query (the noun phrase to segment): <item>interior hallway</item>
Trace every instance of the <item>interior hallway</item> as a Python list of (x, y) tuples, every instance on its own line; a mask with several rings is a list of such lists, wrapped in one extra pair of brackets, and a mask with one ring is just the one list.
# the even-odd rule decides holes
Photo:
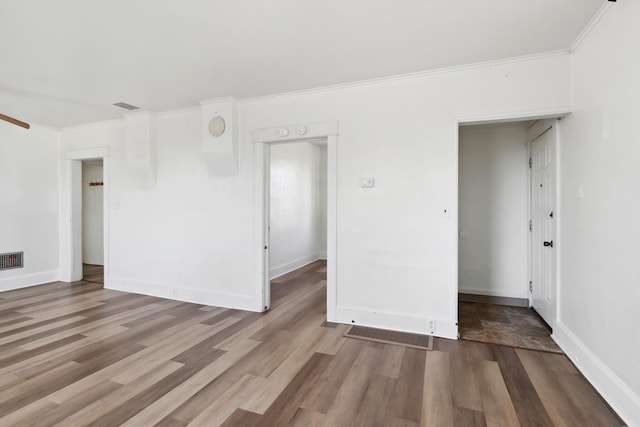
[(0, 425), (137, 425), (270, 426), (293, 425), (402, 425), (467, 426), (472, 425), (619, 426), (623, 424), (565, 356), (468, 341), (458, 341), (436, 338), (433, 352), (342, 337), (348, 325), (326, 324), (325, 262), (317, 262), (272, 281), (273, 309), (263, 314), (187, 303), (104, 289), (99, 283), (56, 283), (0, 293)]

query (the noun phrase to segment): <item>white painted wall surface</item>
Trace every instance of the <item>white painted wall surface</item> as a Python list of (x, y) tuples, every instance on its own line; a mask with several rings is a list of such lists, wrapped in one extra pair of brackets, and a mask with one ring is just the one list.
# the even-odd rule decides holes
[(560, 122), (560, 226), (558, 239), (559, 261), (559, 319), (553, 334), (571, 358), (629, 425), (640, 426), (640, 265), (639, 261), (640, 223), (640, 131), (637, 120), (640, 116), (640, 57), (637, 53), (640, 36), (640, 3), (631, 1), (612, 3), (607, 13), (573, 55), (573, 87), (575, 112)]
[(528, 250), (527, 246), (528, 200), (528, 190), (526, 128), (524, 124), (503, 124), (499, 125), (465, 126), (459, 129), (459, 247), (458, 282), (459, 292), (486, 295), (520, 298), (528, 298), (527, 274)]
[[(157, 122), (157, 138), (158, 166), (156, 186), (145, 190), (136, 190), (139, 186), (131, 182), (125, 158), (124, 141), (124, 120), (117, 120), (70, 128), (62, 130), (62, 152), (92, 147), (110, 147), (109, 205), (110, 218), (109, 245), (109, 276), (105, 276), (105, 287), (207, 304), (240, 308), (260, 311), (261, 302), (255, 292), (253, 249), (253, 160), (246, 155), (241, 158), (241, 174), (235, 177), (223, 178), (209, 178), (202, 155), (199, 109), (159, 114)], [(65, 219), (69, 214), (63, 197), (61, 216)], [(68, 185), (68, 177), (62, 168), (62, 186)]]
[[(245, 132), (284, 124), (331, 120), (339, 120), (337, 157), (337, 320), (374, 326), (427, 332), (427, 320), (436, 319), (436, 334), (452, 337), (456, 336), (457, 308), (457, 125), (455, 119), (494, 115), (523, 115), (547, 109), (564, 109), (570, 102), (568, 56), (554, 56), (404, 79), (376, 84), (297, 94), (241, 103)], [(374, 177), (376, 187), (365, 189), (358, 185), (358, 177)], [(444, 219), (442, 212), (446, 207), (450, 214)]]
[(321, 243), (320, 190), (320, 158), (319, 147), (306, 142), (274, 145), (270, 148), (270, 277), (274, 278), (307, 264), (320, 258)]
[(104, 186), (90, 186), (88, 182), (103, 182), (103, 168), (101, 164), (83, 162), (82, 167), (82, 215), (83, 229), (82, 233), (83, 241), (83, 263), (97, 265), (104, 265), (104, 247), (103, 202)]
[[(110, 250), (111, 287), (205, 303), (261, 310), (261, 297), (258, 293), (255, 246), (262, 236), (255, 219), (263, 207), (255, 204), (254, 171), (261, 170), (253, 156), (254, 146), (250, 137), (255, 129), (331, 120), (339, 120), (337, 155), (337, 320), (404, 330), (425, 331), (428, 318), (437, 320), (436, 335), (456, 336), (457, 278), (457, 126), (455, 119), (496, 115), (532, 115), (542, 111), (567, 109), (570, 101), (568, 55), (555, 54), (379, 82), (244, 101), (240, 103), (240, 153), (239, 176), (211, 179), (207, 174), (200, 149), (200, 117), (198, 108), (157, 115), (158, 170), (156, 187), (145, 191), (130, 191), (124, 166), (123, 122), (113, 121), (62, 130), (63, 150), (92, 146), (111, 146), (110, 211), (111, 215)], [(359, 188), (358, 177), (375, 177), (375, 188)], [(442, 209), (449, 208), (449, 218), (442, 218)]]
[(33, 125), (28, 131), (2, 121), (0, 125), (0, 225), (0, 253), (19, 251), (24, 251), (24, 268), (0, 271), (0, 291), (49, 282), (57, 280), (58, 274), (58, 157), (59, 137), (57, 131), (49, 128)]

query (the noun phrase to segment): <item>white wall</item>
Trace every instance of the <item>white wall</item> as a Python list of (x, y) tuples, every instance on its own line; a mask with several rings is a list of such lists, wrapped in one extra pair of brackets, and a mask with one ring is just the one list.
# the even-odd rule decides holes
[(528, 251), (527, 247), (528, 195), (527, 161), (528, 157), (526, 126), (521, 123), (460, 127), (459, 139), (459, 249), (458, 280), (459, 292), (486, 295), (520, 298), (528, 298), (527, 273)]
[[(436, 320), (435, 334), (456, 337), (457, 307), (457, 118), (527, 115), (544, 110), (569, 108), (569, 65), (567, 55), (549, 57), (427, 75), (375, 84), (304, 93), (245, 102), (241, 105), (245, 134), (253, 129), (275, 127), (284, 124), (331, 120), (339, 120), (337, 152), (337, 318), (333, 320), (366, 324), (374, 326), (426, 332), (428, 320)], [(375, 188), (360, 188), (358, 177), (374, 177)]]
[[(140, 191), (138, 183), (131, 181), (125, 158), (125, 125), (122, 119), (62, 129), (62, 157), (66, 152), (93, 147), (109, 147), (109, 188), (107, 196), (109, 203), (109, 272), (105, 273), (105, 287), (207, 304), (255, 310), (260, 310), (261, 302), (255, 292), (252, 246), (254, 242), (253, 217), (253, 160), (245, 154), (241, 159), (239, 176), (226, 178), (210, 178), (202, 156), (199, 109), (158, 114), (156, 143), (158, 155), (157, 181), (155, 187)], [(64, 224), (70, 214), (63, 197), (61, 216)], [(66, 189), (69, 179), (66, 168), (62, 168), (62, 184)]]
[(28, 131), (2, 121), (0, 128), (0, 222), (0, 253), (19, 251), (24, 251), (24, 268), (0, 271), (0, 291), (53, 281), (58, 278), (58, 154), (59, 138), (57, 132), (49, 128), (33, 125)]
[[(320, 258), (321, 243), (320, 168), (320, 151), (319, 147), (307, 142), (272, 145), (270, 151), (270, 277), (274, 278), (307, 264)], [(326, 253), (326, 243), (323, 251)]]
[(101, 162), (98, 164), (91, 162), (83, 162), (82, 167), (82, 211), (83, 263), (97, 265), (104, 265), (104, 248), (103, 203), (103, 186), (90, 186), (88, 182), (103, 182), (103, 167)]
[[(251, 137), (253, 130), (289, 124), (339, 120), (337, 155), (337, 316), (336, 320), (404, 330), (426, 332), (427, 319), (437, 320), (436, 335), (455, 337), (457, 332), (457, 210), (457, 118), (492, 116), (522, 116), (567, 109), (570, 101), (568, 55), (555, 54), (384, 81), (240, 102), (240, 154), (239, 175), (227, 178), (209, 178), (201, 154), (199, 109), (170, 112), (157, 115), (158, 172), (156, 188), (134, 192), (128, 182), (124, 162), (124, 122), (113, 121), (62, 130), (62, 151), (90, 146), (110, 146), (110, 280), (106, 286), (206, 303), (261, 310), (255, 246), (262, 236), (254, 220), (263, 207), (256, 205), (254, 171), (259, 169)], [(376, 187), (368, 189), (359, 188), (358, 177), (375, 177)], [(68, 216), (63, 202), (60, 221)], [(449, 217), (443, 218), (443, 209), (448, 209)]]
[[(567, 353), (629, 425), (640, 426), (640, 274), (639, 252), (640, 232), (640, 131), (638, 124), (640, 113), (640, 57), (637, 53), (640, 36), (640, 3), (632, 1), (620, 1), (612, 4), (608, 12), (573, 55), (573, 85), (575, 112), (560, 122), (560, 226), (558, 239), (559, 261), (559, 316), (554, 335)], [(579, 188), (583, 188), (583, 198), (578, 197)]]

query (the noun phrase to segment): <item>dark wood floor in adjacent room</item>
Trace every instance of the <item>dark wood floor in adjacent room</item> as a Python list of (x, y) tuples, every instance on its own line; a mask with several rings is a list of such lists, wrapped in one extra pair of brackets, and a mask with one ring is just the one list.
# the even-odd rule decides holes
[[(540, 317), (530, 307), (513, 306), (483, 302), (481, 296), (474, 296), (479, 301), (469, 302), (460, 300), (458, 308), (459, 326), (459, 335), (461, 339), (488, 343), (499, 344), (515, 347), (536, 350), (564, 353), (551, 337), (551, 331)], [(486, 301), (490, 301), (496, 297), (483, 297)]]
[(273, 281), (273, 309), (264, 314), (198, 305), (103, 289), (101, 284), (82, 282), (72, 284), (58, 283), (0, 293), (0, 425), (128, 426), (241, 425), (272, 426), (290, 425), (365, 426), (494, 426), (620, 426), (621, 422), (564, 355), (465, 341), (436, 339), (433, 352), (342, 337), (346, 326), (325, 323), (325, 264), (317, 262)]

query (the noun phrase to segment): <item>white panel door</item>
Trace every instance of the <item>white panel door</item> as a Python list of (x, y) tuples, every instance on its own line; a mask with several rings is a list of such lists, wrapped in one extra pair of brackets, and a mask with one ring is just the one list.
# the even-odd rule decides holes
[(552, 328), (555, 322), (556, 276), (556, 254), (557, 242), (555, 242), (556, 220), (556, 183), (555, 154), (555, 127), (550, 127), (539, 136), (531, 142), (531, 287), (530, 285), (532, 306)]

